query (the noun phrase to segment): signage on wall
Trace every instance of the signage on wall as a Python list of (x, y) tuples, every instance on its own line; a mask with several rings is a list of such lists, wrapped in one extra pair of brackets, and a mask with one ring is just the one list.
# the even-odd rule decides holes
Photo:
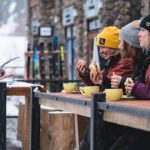
[(39, 27), (39, 36), (44, 37), (48, 37), (52, 36), (52, 28), (47, 26), (41, 26), (43, 27)]
[(63, 14), (63, 26), (68, 26), (74, 24), (75, 16), (76, 18), (77, 14), (76, 10), (72, 4), (71, 6), (69, 6), (65, 8), (64, 7)]
[(88, 23), (88, 31), (90, 31), (97, 30), (101, 28), (101, 25), (99, 19), (93, 19), (95, 20), (90, 20)]
[(99, 11), (102, 6), (102, 4), (101, 0), (86, 0), (85, 5), (84, 3), (84, 7), (85, 17), (88, 19), (98, 16)]
[(31, 27), (33, 36), (34, 35), (38, 35), (39, 32), (38, 31), (40, 24), (38, 19), (35, 19), (31, 21)]

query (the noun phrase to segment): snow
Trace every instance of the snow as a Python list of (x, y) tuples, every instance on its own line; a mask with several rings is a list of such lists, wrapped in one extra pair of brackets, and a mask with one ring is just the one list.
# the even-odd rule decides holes
[(17, 21), (16, 23), (15, 20), (17, 16), (17, 13), (13, 13), (15, 14), (11, 15), (7, 18), (7, 22), (1, 26), (0, 31), (0, 35), (3, 36), (7, 36), (14, 32), (16, 29), (18, 25)]
[[(7, 122), (6, 133), (7, 140), (6, 142), (7, 150), (22, 150), (22, 144), (21, 142), (17, 140), (17, 131), (18, 119), (16, 118), (7, 118)], [(24, 104), (25, 98), (22, 96), (8, 96), (7, 99), (7, 106), (6, 108), (7, 112), (7, 116), (18, 116), (18, 106), (19, 102), (23, 102)]]
[(11, 15), (15, 10), (17, 4), (15, 3), (17, 2), (12, 2), (8, 9), (9, 14)]
[[(26, 6), (24, 6), (26, 0), (21, 1), (15, 0), (13, 0), (9, 1), (5, 0), (1, 2), (1, 8), (6, 11), (5, 13), (1, 13), (0, 40), (0, 54), (1, 52), (0, 59), (0, 65), (7, 61), (8, 60), (17, 56), (20, 58), (11, 62), (4, 69), (8, 72), (10, 68), (17, 67), (15, 74), (17, 77), (18, 75), (23, 77), (24, 73), (25, 60), (24, 53), (26, 51), (27, 47), (27, 38), (25, 33), (24, 35), (24, 32), (26, 28), (26, 22), (27, 22), (25, 17), (26, 13)], [(17, 139), (17, 135), (16, 137), (17, 131), (17, 118), (7, 118), (7, 150), (21, 150), (22, 148), (22, 144)], [(18, 106), (19, 102), (24, 101), (24, 97), (20, 97), (12, 96), (11, 97), (7, 97), (7, 115), (17, 116), (18, 114)], [(9, 14), (6, 17), (5, 14)], [(7, 79), (12, 81), (12, 77), (11, 79)], [(8, 3), (7, 4), (7, 5), (4, 4)], [(20, 36), (15, 36), (18, 35)]]
[(22, 75), (22, 76), (24, 75), (24, 71), (25, 61), (24, 53), (26, 49), (27, 42), (26, 37), (24, 37), (6, 36), (4, 37), (0, 37), (0, 53), (1, 51), (0, 60), (0, 64), (2, 64), (6, 61), (17, 56), (19, 56), (19, 59), (17, 59), (13, 61), (6, 66), (7, 68), (12, 67), (17, 67), (16, 71), (16, 75)]
[(12, 119), (8, 118), (10, 119), (7, 119), (7, 133), (6, 138), (7, 136), (6, 142), (6, 146), (7, 148), (5, 149), (10, 150), (22, 150), (22, 143), (21, 142), (17, 140), (17, 132), (16, 128), (18, 123), (16, 118), (15, 120), (14, 118)]
[(9, 97), (8, 95), (7, 100), (7, 106), (6, 111), (7, 109), (7, 115), (10, 116), (17, 116), (18, 114), (18, 106), (19, 102), (24, 102), (24, 97), (22, 96), (13, 96)]

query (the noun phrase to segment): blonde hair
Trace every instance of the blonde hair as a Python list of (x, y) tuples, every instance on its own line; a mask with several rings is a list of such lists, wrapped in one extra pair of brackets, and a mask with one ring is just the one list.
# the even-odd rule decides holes
[(145, 48), (148, 50), (150, 49), (150, 32), (148, 32), (148, 35)]

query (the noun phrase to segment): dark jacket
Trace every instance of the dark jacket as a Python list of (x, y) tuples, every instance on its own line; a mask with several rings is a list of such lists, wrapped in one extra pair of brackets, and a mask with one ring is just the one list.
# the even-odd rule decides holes
[[(108, 88), (112, 87), (111, 86), (111, 82), (110, 77), (112, 76), (113, 72), (118, 75), (125, 77), (130, 77), (133, 72), (133, 61), (130, 59), (121, 59), (121, 58), (120, 54), (116, 54), (118, 55), (113, 56), (109, 59), (105, 65), (104, 74), (103, 73), (103, 77), (102, 81), (103, 79), (102, 85), (103, 89)], [(90, 86), (94, 85), (90, 79), (89, 71), (88, 73), (87, 71), (84, 75), (80, 75), (80, 76), (85, 84)]]
[(149, 52), (146, 56), (146, 58), (141, 69), (139, 70), (141, 70), (140, 73), (135, 79), (136, 80), (132, 90), (132, 95), (140, 99), (150, 99), (150, 54)]
[[(140, 58), (137, 59), (139, 60), (134, 60), (135, 62), (134, 61), (133, 75), (132, 73), (131, 77), (134, 81), (138, 81), (136, 80), (140, 77), (137, 76), (141, 75), (142, 71), (143, 72), (141, 68), (142, 68), (143, 64), (144, 60), (145, 62), (145, 58), (144, 53), (143, 56), (142, 54)], [(121, 88), (125, 89), (125, 87), (124, 83), (126, 79), (127, 78), (123, 77), (120, 83), (119, 88)]]

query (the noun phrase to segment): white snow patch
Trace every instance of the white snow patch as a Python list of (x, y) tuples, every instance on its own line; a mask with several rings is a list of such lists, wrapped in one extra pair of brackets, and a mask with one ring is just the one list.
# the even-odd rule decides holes
[[(0, 30), (0, 34), (1, 36), (5, 36), (10, 34), (14, 32), (15, 31), (15, 27), (16, 29), (18, 24), (14, 22), (11, 22), (11, 24), (10, 22), (8, 26), (8, 24), (1, 26)], [(11, 25), (11, 29), (10, 27)]]
[(13, 13), (14, 12), (17, 5), (16, 2), (12, 2), (8, 9), (9, 14)]
[(26, 37), (21, 36), (15, 37), (17, 36), (6, 36), (4, 37), (0, 37), (0, 53), (1, 51), (0, 60), (0, 65), (4, 63), (6, 61), (12, 58), (19, 56), (19, 58), (9, 63), (6, 67), (9, 68), (13, 67), (17, 67), (15, 74), (16, 75), (22, 75), (23, 77), (24, 73), (25, 59), (25, 58), (24, 54), (27, 48), (27, 41)]

